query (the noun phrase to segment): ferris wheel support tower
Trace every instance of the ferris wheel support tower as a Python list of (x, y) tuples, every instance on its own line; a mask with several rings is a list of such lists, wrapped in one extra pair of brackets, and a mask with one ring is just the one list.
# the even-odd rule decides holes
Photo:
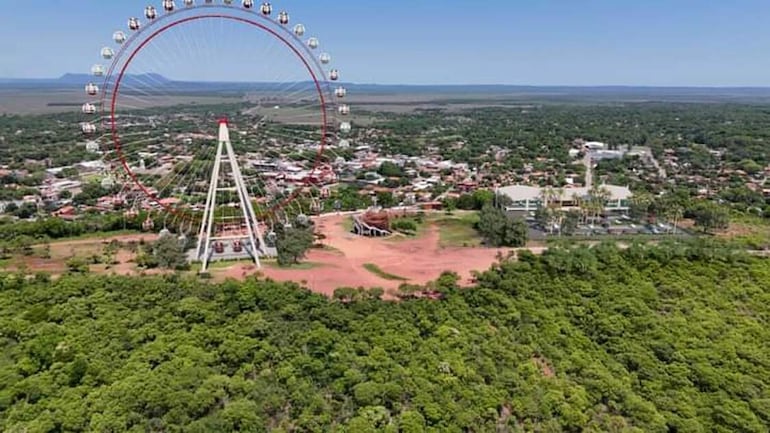
[[(228, 242), (243, 242), (246, 251), (253, 259), (256, 266), (261, 267), (259, 258), (260, 254), (267, 254), (265, 243), (258, 224), (251, 197), (241, 174), (237, 159), (231, 145), (227, 119), (221, 119), (219, 125), (217, 148), (209, 188), (195, 252), (196, 258), (202, 262), (201, 272), (206, 272), (217, 243)], [(214, 223), (218, 195), (223, 192), (236, 193), (238, 197), (238, 203), (243, 219), (243, 224), (235, 230), (235, 233), (220, 232)]]

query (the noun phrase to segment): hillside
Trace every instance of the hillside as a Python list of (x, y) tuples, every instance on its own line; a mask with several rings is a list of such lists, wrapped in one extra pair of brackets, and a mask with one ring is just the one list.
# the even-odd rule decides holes
[(708, 245), (617, 248), (603, 245), (592, 249), (555, 250), (540, 257), (525, 255), (480, 275), (478, 288), (458, 290), (451, 275), (444, 275), (435, 285), (448, 295), (444, 301), (383, 302), (360, 294), (358, 300), (348, 303), (328, 300), (291, 285), (257, 280), (216, 285), (173, 277), (123, 278), (73, 275), (51, 283), (42, 275), (26, 282), (14, 274), (0, 278), (0, 430), (8, 432), (175, 432), (465, 432), (574, 431), (603, 432), (766, 432), (770, 426), (770, 327), (770, 268), (769, 263)]

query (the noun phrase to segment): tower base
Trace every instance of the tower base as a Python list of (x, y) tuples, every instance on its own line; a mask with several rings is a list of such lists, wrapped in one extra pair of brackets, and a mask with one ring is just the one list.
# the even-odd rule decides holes
[[(204, 213), (199, 232), (197, 246), (192, 252), (193, 260), (201, 262), (201, 272), (207, 271), (209, 262), (220, 260), (237, 260), (243, 258), (251, 258), (256, 266), (260, 268), (260, 256), (268, 256), (275, 253), (264, 241), (249, 192), (246, 186), (230, 141), (227, 120), (223, 119), (219, 123), (218, 143)], [(237, 208), (240, 212), (241, 218), (225, 221), (220, 219), (219, 224), (215, 223), (218, 208)], [(232, 198), (219, 201), (219, 195), (226, 192), (226, 198), (236, 194), (238, 201), (233, 203)]]

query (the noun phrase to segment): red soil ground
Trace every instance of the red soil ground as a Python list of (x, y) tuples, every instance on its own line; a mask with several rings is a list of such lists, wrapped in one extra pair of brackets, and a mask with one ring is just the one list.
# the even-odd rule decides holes
[[(451, 270), (460, 275), (463, 284), (471, 283), (471, 270), (486, 270), (495, 262), (498, 251), (505, 255), (510, 249), (472, 248), (440, 248), (439, 243), (439, 230), (431, 225), (424, 234), (417, 237), (398, 240), (359, 237), (348, 232), (343, 228), (344, 216), (330, 215), (315, 221), (318, 230), (325, 235), (324, 244), (331, 248), (324, 250), (310, 250), (306, 260), (316, 265), (311, 269), (285, 269), (264, 267), (261, 272), (271, 278), (283, 281), (304, 281), (306, 286), (313, 291), (329, 295), (338, 287), (380, 287), (389, 290), (395, 289), (405, 281), (386, 279), (372, 273), (363, 267), (365, 263), (375, 264), (384, 272), (407, 279), (408, 283), (423, 284), (435, 279), (444, 271)], [(243, 275), (244, 267), (238, 266), (228, 272), (229, 276), (238, 278)]]
[[(461, 278), (461, 285), (471, 284), (471, 270), (487, 270), (496, 260), (498, 253), (507, 254), (511, 249), (502, 249), (471, 247), (464, 248), (456, 247), (446, 248), (440, 246), (438, 226), (429, 225), (421, 235), (413, 238), (391, 239), (360, 237), (346, 231), (343, 225), (347, 216), (327, 215), (316, 220), (317, 229), (327, 237), (323, 240), (326, 249), (311, 249), (304, 261), (313, 266), (306, 269), (286, 269), (268, 265), (259, 270), (262, 275), (280, 281), (296, 281), (318, 293), (330, 295), (339, 287), (380, 287), (388, 291), (395, 289), (402, 283), (423, 284), (436, 279), (444, 271), (455, 271)], [(51, 259), (27, 258), (23, 260), (29, 269), (51, 272), (55, 275), (66, 270), (65, 260), (73, 255), (84, 256), (102, 251), (104, 243), (114, 239), (122, 242), (137, 241), (141, 238), (148, 242), (154, 240), (158, 235), (143, 234), (106, 237), (102, 239), (89, 239), (51, 243)], [(92, 267), (92, 272), (128, 275), (139, 273), (133, 262), (133, 254), (121, 249), (115, 257), (119, 263), (108, 268), (102, 265)], [(211, 269), (212, 276), (216, 281), (228, 278), (243, 279), (258, 272), (253, 265), (241, 263), (229, 267)], [(374, 264), (386, 273), (401, 277), (407, 281), (382, 278), (363, 267), (368, 263)], [(543, 248), (536, 247), (529, 249), (538, 254)]]

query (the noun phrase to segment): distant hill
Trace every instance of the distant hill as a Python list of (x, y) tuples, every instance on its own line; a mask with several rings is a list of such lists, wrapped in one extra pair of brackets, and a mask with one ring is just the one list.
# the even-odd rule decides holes
[[(101, 81), (101, 79), (97, 79), (88, 74), (77, 74), (69, 73), (63, 75), (57, 79), (55, 79), (56, 82), (62, 84), (84, 85), (90, 82), (96, 82)], [(173, 82), (162, 75), (153, 73), (148, 73), (146, 74), (140, 74), (136, 75), (128, 74), (124, 77), (124, 80), (145, 80), (154, 81), (160, 83), (169, 83)]]
[[(82, 74), (68, 73), (56, 78), (36, 78), (32, 79), (16, 78), (0, 78), (0, 89), (44, 89), (59, 88), (64, 89), (83, 86), (90, 82), (94, 82), (99, 83), (102, 79), (88, 74)], [(141, 74), (135, 75), (127, 74), (124, 78), (124, 82), (128, 83), (135, 82), (156, 82), (164, 85), (173, 82), (160, 74)]]

